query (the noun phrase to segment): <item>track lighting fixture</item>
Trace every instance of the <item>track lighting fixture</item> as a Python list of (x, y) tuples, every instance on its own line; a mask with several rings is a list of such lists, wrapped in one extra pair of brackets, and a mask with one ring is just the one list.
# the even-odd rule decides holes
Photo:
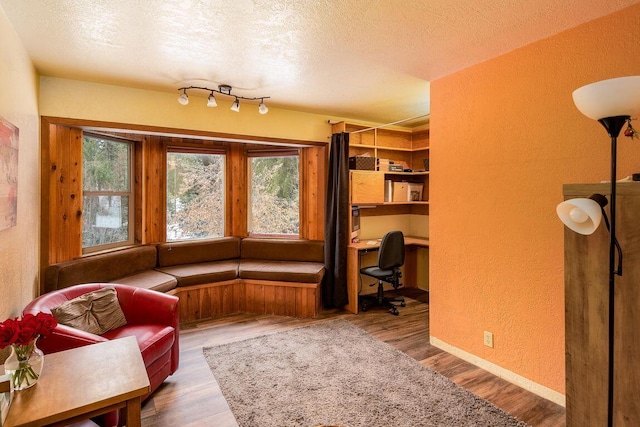
[(187, 105), (190, 101), (186, 90), (191, 90), (196, 89), (210, 92), (206, 105), (209, 107), (217, 107), (217, 101), (214, 95), (214, 92), (227, 96), (235, 97), (235, 99), (231, 107), (231, 111), (240, 112), (240, 105), (239, 100), (255, 101), (260, 100), (258, 111), (261, 114), (266, 114), (269, 110), (265, 104), (263, 99), (268, 99), (271, 97), (258, 97), (252, 98), (231, 94), (232, 86), (222, 84), (218, 86), (218, 89), (213, 89), (205, 87), (192, 86), (179, 88), (178, 90), (183, 92), (178, 98), (178, 102), (183, 105)]
[(189, 103), (188, 94), (186, 93), (186, 89), (183, 89), (183, 93), (179, 96), (178, 100), (180, 104), (185, 105), (186, 105)]

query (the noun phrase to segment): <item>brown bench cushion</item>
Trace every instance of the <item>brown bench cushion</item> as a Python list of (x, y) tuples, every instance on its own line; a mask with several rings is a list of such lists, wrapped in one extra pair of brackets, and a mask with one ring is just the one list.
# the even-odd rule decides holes
[(245, 279), (311, 283), (320, 283), (324, 275), (324, 242), (317, 240), (305, 240), (225, 237), (209, 240), (163, 243), (156, 246), (148, 245), (83, 258), (53, 265), (47, 269), (45, 282), (47, 291), (84, 283), (106, 282), (119, 283), (164, 292), (180, 287), (219, 282), (240, 278)]
[(55, 264), (48, 267), (45, 273), (45, 291), (50, 291), (67, 287), (78, 284), (115, 281), (117, 279), (153, 269), (156, 265), (157, 253), (155, 245), (134, 247), (112, 252), (88, 256), (78, 259)]
[(292, 261), (324, 263), (324, 242), (319, 240), (303, 240), (281, 239), (253, 238), (243, 238), (241, 244), (241, 259)]
[(177, 279), (177, 286), (180, 287), (217, 282), (236, 279), (238, 274), (238, 260), (222, 260), (224, 261), (203, 262), (192, 264), (177, 265), (157, 268), (158, 271), (173, 276)]
[(240, 237), (224, 237), (217, 239), (209, 240), (162, 243), (157, 246), (158, 254), (158, 267), (162, 268), (172, 266), (235, 259), (240, 257)]
[(244, 279), (266, 280), (275, 281), (313, 283), (320, 283), (324, 275), (324, 264), (313, 262), (297, 262), (266, 260), (251, 260), (241, 259), (239, 266), (239, 278)]
[(160, 292), (167, 292), (173, 289), (177, 286), (177, 279), (173, 276), (154, 270), (148, 270), (143, 272), (121, 278), (116, 279), (110, 282), (128, 285), (140, 288), (148, 289)]

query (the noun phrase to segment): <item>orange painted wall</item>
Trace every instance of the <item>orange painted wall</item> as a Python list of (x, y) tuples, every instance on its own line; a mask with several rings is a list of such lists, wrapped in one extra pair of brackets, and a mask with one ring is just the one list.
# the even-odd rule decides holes
[[(640, 4), (432, 82), (431, 90), (430, 271), (430, 334), (442, 341), (560, 393), (565, 393), (564, 340), (563, 226), (556, 216), (554, 207), (563, 199), (562, 183), (605, 181), (609, 177), (610, 143), (604, 127), (579, 113), (572, 102), (572, 91), (582, 85), (608, 78), (640, 74)], [(618, 156), (619, 178), (640, 171), (640, 141), (620, 137)], [(491, 349), (483, 345), (483, 329), (494, 332), (495, 347)]]

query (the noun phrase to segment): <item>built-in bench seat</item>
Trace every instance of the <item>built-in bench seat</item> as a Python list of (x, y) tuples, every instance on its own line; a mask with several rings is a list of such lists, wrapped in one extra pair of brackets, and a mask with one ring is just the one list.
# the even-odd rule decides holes
[(188, 286), (232, 280), (238, 278), (238, 268), (240, 256), (240, 245), (241, 239), (237, 237), (226, 237), (212, 240), (164, 243), (157, 246), (158, 254), (157, 271), (176, 277), (178, 287)]
[(254, 238), (244, 238), (241, 243), (241, 257), (239, 267), (239, 278), (245, 279), (313, 283), (320, 283), (324, 276), (324, 246), (322, 241), (307, 241), (283, 239), (279, 240), (273, 240)]
[(157, 262), (157, 250), (156, 245), (144, 245), (121, 250), (98, 254), (51, 265), (45, 271), (45, 293), (78, 284), (90, 283), (113, 282), (164, 292), (169, 291), (177, 286), (177, 280), (174, 276), (155, 270)]
[(302, 317), (315, 317), (320, 309), (320, 288), (324, 275), (324, 247), (322, 241), (256, 238), (225, 237), (211, 240), (164, 243), (156, 245), (145, 245), (91, 256), (52, 265), (45, 272), (45, 288), (46, 292), (82, 283), (108, 282), (119, 283), (168, 293), (178, 296), (180, 300), (180, 317), (182, 322), (198, 320), (238, 312), (266, 313)]

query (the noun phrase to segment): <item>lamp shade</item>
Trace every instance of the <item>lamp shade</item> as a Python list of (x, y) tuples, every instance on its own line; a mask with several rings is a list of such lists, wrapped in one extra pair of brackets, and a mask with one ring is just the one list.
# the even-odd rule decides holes
[(557, 205), (556, 211), (562, 222), (573, 231), (585, 235), (591, 235), (598, 227), (602, 218), (602, 208), (597, 202), (589, 198), (575, 198), (563, 202)]
[(609, 117), (624, 116), (632, 116), (640, 113), (640, 76), (629, 76), (605, 80), (589, 84), (579, 88), (573, 92), (573, 99), (576, 106), (580, 112), (591, 119), (598, 120)]
[(217, 107), (217, 102), (213, 93), (211, 93), (208, 98), (207, 103), (207, 107)]

